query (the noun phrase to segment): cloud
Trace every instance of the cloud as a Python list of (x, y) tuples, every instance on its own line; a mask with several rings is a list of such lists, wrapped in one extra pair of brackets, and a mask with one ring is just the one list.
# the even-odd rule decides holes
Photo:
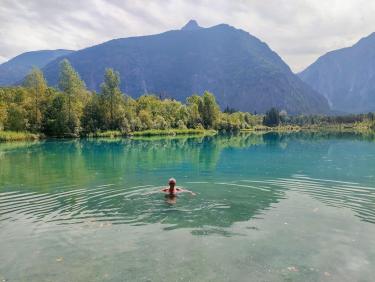
[(163, 0), (81, 0), (69, 1), (47, 0), (0, 0), (0, 62), (11, 58), (23, 52), (32, 50), (65, 48), (70, 49), (82, 49), (115, 38), (153, 34), (172, 29), (177, 29), (184, 25), (189, 19), (194, 18), (203, 26), (210, 26), (222, 23), (226, 23), (245, 30), (263, 40), (274, 50), (296, 71), (301, 70), (327, 51), (352, 45), (361, 38), (371, 33), (375, 24), (375, 2), (366, 0), (329, 0), (325, 1), (307, 0), (240, 0), (236, 1), (224, 0)]

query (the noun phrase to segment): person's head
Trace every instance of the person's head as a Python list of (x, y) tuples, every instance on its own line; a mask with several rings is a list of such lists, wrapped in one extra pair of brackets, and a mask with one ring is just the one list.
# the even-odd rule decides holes
[(174, 178), (170, 178), (168, 182), (170, 188), (173, 189), (174, 188), (176, 184), (176, 180)]

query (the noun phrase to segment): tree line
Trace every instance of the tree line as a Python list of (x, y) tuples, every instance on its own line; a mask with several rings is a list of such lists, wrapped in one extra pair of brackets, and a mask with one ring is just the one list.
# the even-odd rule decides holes
[(271, 127), (282, 125), (296, 125), (300, 126), (313, 125), (326, 126), (324, 125), (368, 122), (374, 125), (375, 117), (374, 113), (338, 116), (306, 115), (290, 116), (284, 111), (272, 108), (264, 115), (259, 115), (243, 112), (227, 107), (222, 111), (217, 103), (214, 95), (207, 91), (201, 95), (193, 95), (187, 98), (184, 103), (171, 99), (162, 99), (155, 95), (144, 95), (134, 99), (120, 91), (120, 76), (118, 72), (110, 68), (106, 69), (99, 93), (89, 91), (83, 81), (67, 59), (60, 61), (59, 70), (59, 80), (56, 88), (48, 86), (41, 70), (34, 67), (24, 80), (21, 86), (7, 87), (0, 88), (0, 130), (13, 131), (25, 131), (33, 133), (42, 133), (47, 136), (64, 137), (71, 137), (86, 136), (100, 132), (117, 131), (126, 134), (139, 131), (150, 130), (181, 129), (213, 129), (221, 131), (237, 131), (243, 129), (251, 129), (262, 124)]
[(268, 111), (267, 111), (263, 118), (263, 124), (270, 127), (273, 127), (281, 125), (294, 125), (303, 127), (312, 125), (321, 126), (348, 124), (352, 124), (367, 123), (374, 128), (375, 122), (375, 113), (371, 112), (362, 114), (333, 115), (332, 116), (322, 115), (294, 115), (290, 116), (284, 111), (280, 111), (276, 108), (272, 108)]
[(185, 104), (173, 99), (161, 99), (154, 95), (144, 95), (134, 99), (120, 91), (120, 77), (119, 73), (110, 68), (106, 69), (99, 93), (89, 91), (83, 81), (67, 59), (60, 61), (59, 70), (59, 80), (57, 88), (48, 86), (41, 70), (34, 67), (24, 80), (21, 86), (0, 88), (0, 130), (17, 131), (25, 131), (59, 137), (75, 137), (88, 135), (92, 133), (107, 131), (119, 131), (125, 134), (131, 132), (155, 129), (159, 130), (168, 129), (212, 129), (229, 131), (250, 128), (262, 122), (261, 117), (247, 113), (233, 111), (221, 112), (213, 94), (206, 91), (202, 96), (194, 95), (187, 98)]

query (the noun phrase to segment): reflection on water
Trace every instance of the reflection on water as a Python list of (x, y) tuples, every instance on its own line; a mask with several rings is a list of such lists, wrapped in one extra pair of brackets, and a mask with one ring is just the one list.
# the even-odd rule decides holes
[[(10, 143), (0, 144), (0, 242), (7, 242), (7, 246), (14, 246), (16, 254), (20, 255), (21, 250), (16, 247), (21, 241), (28, 246), (34, 246), (35, 240), (59, 240), (62, 249), (69, 253), (77, 248), (75, 236), (87, 228), (107, 230), (102, 239), (112, 248), (113, 238), (125, 235), (117, 228), (126, 228), (125, 244), (129, 246), (135, 242), (140, 230), (145, 234), (155, 232), (170, 237), (168, 243), (177, 250), (174, 232), (195, 244), (200, 251), (208, 248), (203, 238), (212, 236), (211, 243), (230, 252), (229, 245), (220, 239), (238, 238), (233, 246), (238, 248), (238, 256), (246, 247), (256, 253), (261, 248), (276, 248), (275, 238), (268, 242), (267, 237), (274, 233), (278, 224), (288, 224), (285, 218), (301, 216), (300, 220), (287, 229), (289, 233), (280, 233), (279, 240), (306, 236), (299, 226), (317, 213), (327, 235), (340, 230), (351, 240), (358, 235), (358, 229), (369, 235), (375, 235), (375, 139), (374, 135), (314, 133), (270, 134), (247, 134), (186, 138), (109, 139), (50, 141), (31, 143)], [(176, 198), (173, 204), (166, 202), (160, 190), (173, 175), (180, 185), (199, 194), (194, 197), (188, 194)], [(17, 258), (10, 255), (4, 244), (0, 249), (0, 265), (8, 266), (9, 270), (0, 268), (0, 279), (5, 272), (11, 277), (25, 280), (28, 276), (17, 276), (23, 266), (26, 274), (30, 270), (24, 262), (16, 268), (12, 266)], [(260, 259), (268, 253), (261, 253), (252, 264), (259, 267), (253, 271), (263, 273), (266, 262)], [(369, 262), (375, 250), (356, 246), (364, 252), (360, 257)], [(141, 242), (151, 248), (155, 248), (153, 236), (145, 235)], [(285, 267), (268, 280), (274, 280), (294, 269)], [(321, 277), (315, 271), (307, 270), (300, 279)], [(366, 281), (370, 274), (368, 268), (362, 275), (349, 277)], [(206, 272), (199, 266), (206, 280), (218, 278), (215, 274)], [(33, 270), (37, 281), (46, 273), (41, 270)], [(90, 237), (89, 250), (97, 243), (95, 237)], [(224, 264), (234, 267), (238, 261), (234, 258)], [(308, 245), (301, 245), (301, 252), (309, 253)], [(220, 255), (216, 254), (215, 263), (221, 266)], [(137, 259), (143, 256), (133, 252), (130, 257)], [(229, 278), (240, 281), (242, 273)], [(180, 258), (176, 260), (176, 268), (181, 267)], [(71, 257), (73, 261), (80, 259), (78, 254)], [(172, 282), (178, 278), (178, 274), (170, 277)], [(336, 281), (345, 276), (337, 273)], [(282, 208), (286, 203), (290, 203), (286, 211)], [(73, 270), (71, 279), (75, 279), (77, 274)], [(137, 273), (131, 278), (141, 280)], [(165, 280), (161, 273), (157, 281)], [(351, 221), (344, 227), (338, 224)], [(248, 241), (237, 241), (245, 236)], [(132, 269), (138, 269), (132, 260)], [(154, 268), (147, 264), (151, 274)], [(320, 244), (322, 239), (310, 243)], [(276, 262), (268, 267), (278, 267)], [(186, 252), (187, 246), (179, 251)], [(45, 244), (37, 241), (39, 247)]]
[[(374, 161), (375, 152), (374, 139), (370, 136), (348, 134), (285, 134), (270, 133), (262, 135), (247, 134), (192, 138), (149, 138), (134, 140), (130, 139), (70, 141), (49, 141), (38, 143), (6, 143), (0, 145), (1, 158), (0, 181), (0, 221), (19, 217), (23, 214), (38, 220), (60, 224), (82, 223), (87, 219), (95, 218), (116, 223), (133, 223), (140, 224), (160, 222), (172, 224), (176, 227), (229, 226), (236, 221), (245, 221), (258, 214), (284, 198), (286, 190), (295, 189), (302, 193), (307, 193), (329, 205), (350, 208), (363, 220), (375, 223), (374, 195), (375, 189), (367, 184), (375, 174)], [(184, 194), (175, 208), (176, 213), (169, 217), (170, 207), (164, 205), (157, 192), (170, 176), (174, 176), (184, 185), (196, 190), (201, 196), (191, 199)], [(346, 178), (355, 182), (342, 182)], [(363, 155), (353, 156), (357, 151)]]

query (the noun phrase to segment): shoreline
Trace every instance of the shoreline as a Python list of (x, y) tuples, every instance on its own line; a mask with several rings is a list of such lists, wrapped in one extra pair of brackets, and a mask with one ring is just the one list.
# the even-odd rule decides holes
[(212, 136), (218, 134), (218, 131), (214, 130), (196, 129), (168, 129), (164, 130), (149, 130), (132, 132), (128, 133), (124, 133), (119, 131), (108, 131), (98, 132), (80, 136), (46, 136), (42, 134), (26, 132), (0, 131), (0, 143), (10, 142), (27, 141), (36, 141), (50, 139), (75, 139), (98, 138), (129, 138), (138, 137), (169, 136), (171, 137), (176, 136)]
[(310, 125), (306, 126), (292, 125), (283, 125), (275, 127), (269, 127), (261, 125), (262, 126), (256, 126), (252, 128), (248, 129), (241, 129), (240, 132), (258, 133), (277, 132), (283, 133), (302, 132), (353, 132), (368, 133), (375, 132), (375, 129), (371, 128), (371, 125), (365, 124), (338, 124), (334, 125), (324, 125), (326, 126), (318, 125)]
[[(46, 136), (42, 134), (26, 132), (0, 131), (0, 143), (24, 141), (37, 141), (51, 139), (64, 139), (107, 138), (117, 138), (162, 137), (185, 136), (212, 136), (222, 133), (216, 130), (196, 129), (167, 129), (165, 130), (149, 130), (126, 133), (118, 131), (108, 131), (98, 132), (80, 136)], [(261, 126), (257, 126), (247, 129), (242, 129), (236, 132), (243, 133), (252, 133), (256, 134), (273, 133), (285, 133), (308, 132), (327, 132), (338, 133), (342, 132), (363, 133), (375, 133), (375, 130), (367, 126), (349, 125), (342, 124), (344, 125), (324, 126), (304, 126), (286, 125), (274, 127)]]

